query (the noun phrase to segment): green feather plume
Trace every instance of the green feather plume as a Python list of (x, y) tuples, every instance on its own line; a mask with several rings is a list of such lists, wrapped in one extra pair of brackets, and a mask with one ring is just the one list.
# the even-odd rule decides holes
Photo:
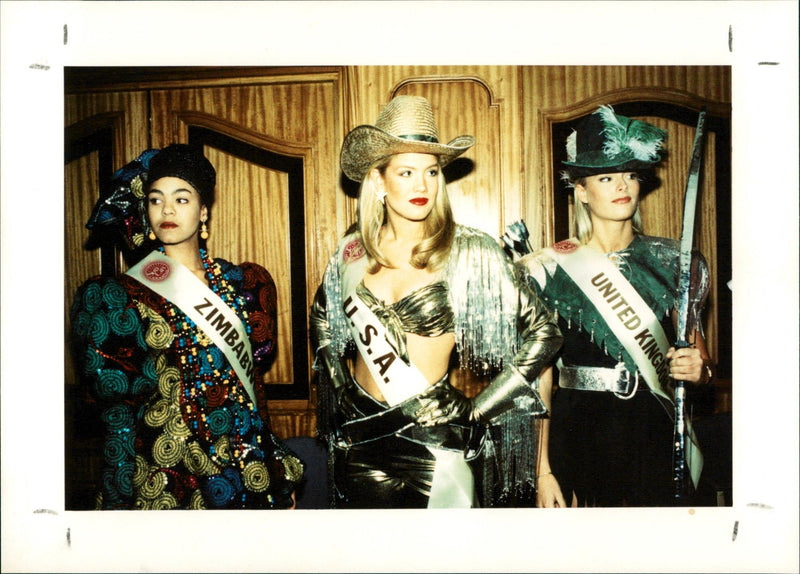
[(612, 158), (628, 152), (636, 159), (643, 161), (656, 161), (660, 159), (658, 153), (667, 135), (666, 131), (644, 122), (622, 117), (623, 122), (620, 121), (620, 117), (615, 114), (611, 106), (603, 105), (595, 113), (599, 114), (604, 126), (603, 132), (605, 139), (603, 151), (606, 156)]

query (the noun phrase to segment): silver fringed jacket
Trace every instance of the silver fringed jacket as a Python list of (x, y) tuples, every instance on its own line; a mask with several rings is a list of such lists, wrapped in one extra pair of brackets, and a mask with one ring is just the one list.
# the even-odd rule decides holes
[[(460, 367), (469, 369), (479, 375), (490, 375), (517, 383), (525, 380), (531, 390), (532, 403), (528, 407), (531, 414), (543, 413), (545, 408), (538, 394), (537, 376), (550, 361), (561, 345), (561, 334), (551, 314), (525, 282), (521, 281), (511, 262), (494, 239), (479, 230), (457, 225), (449, 257), (441, 275), (448, 286), (450, 304), (454, 313), (454, 331)], [(345, 319), (342, 302), (342, 274), (345, 266), (343, 249), (358, 236), (350, 235), (343, 239), (328, 265), (311, 309), (310, 318), (312, 342), (316, 351), (315, 370), (324, 371), (335, 387), (344, 368), (341, 359), (354, 343)]]

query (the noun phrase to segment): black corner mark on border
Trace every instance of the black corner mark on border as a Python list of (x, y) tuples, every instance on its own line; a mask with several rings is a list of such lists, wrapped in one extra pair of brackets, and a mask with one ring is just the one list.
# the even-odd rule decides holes
[(762, 61), (757, 63), (760, 66), (776, 66), (780, 65), (779, 62), (774, 62)]
[(63, 45), (67, 45), (68, 41), (68, 28), (67, 24), (64, 24), (63, 29)]
[(731, 52), (732, 54), (733, 46), (733, 36), (732, 25), (729, 25), (728, 34), (728, 46), (729, 52)]

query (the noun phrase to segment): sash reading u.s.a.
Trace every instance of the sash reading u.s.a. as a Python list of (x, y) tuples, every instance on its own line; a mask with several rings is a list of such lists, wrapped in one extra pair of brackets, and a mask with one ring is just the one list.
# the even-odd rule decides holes
[[(342, 278), (344, 300), (343, 310), (348, 319), (350, 330), (359, 351), (373, 379), (389, 405), (393, 406), (426, 390), (431, 385), (414, 363), (408, 364), (398, 358), (395, 350), (389, 342), (385, 327), (355, 292), (355, 287), (365, 274), (367, 260), (357, 239), (347, 244), (351, 249), (345, 249)], [(472, 507), (474, 502), (474, 478), (462, 452), (450, 451), (427, 446), (436, 459), (433, 478), (427, 508), (441, 508)]]

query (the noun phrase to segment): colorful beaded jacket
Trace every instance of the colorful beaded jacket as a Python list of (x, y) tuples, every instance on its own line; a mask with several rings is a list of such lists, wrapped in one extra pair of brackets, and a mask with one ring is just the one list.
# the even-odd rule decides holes
[[(104, 463), (97, 509), (285, 508), (292, 505), (291, 494), (303, 473), (303, 463), (268, 429), (263, 385), (256, 384), (257, 404), (252, 402), (222, 351), (176, 306), (125, 274), (117, 278), (91, 278), (77, 292), (71, 310), (71, 322), (83, 381), (87, 384), (105, 426)], [(236, 266), (222, 259), (211, 260), (201, 252), (209, 286), (238, 314), (250, 336), (258, 380), (271, 360), (276, 333), (276, 292), (273, 280), (264, 268), (251, 262)]]

